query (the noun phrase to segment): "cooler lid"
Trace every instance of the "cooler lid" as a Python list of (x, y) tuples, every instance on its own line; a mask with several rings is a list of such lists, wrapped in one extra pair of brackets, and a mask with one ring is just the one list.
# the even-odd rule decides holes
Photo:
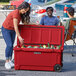
[[(36, 45), (43, 44), (49, 44), (47, 43), (54, 45), (63, 45), (64, 47), (64, 26), (46, 26), (40, 25), (42, 26), (34, 25), (19, 25), (19, 30), (21, 35), (24, 40), (24, 43), (28, 45), (29, 44), (38, 44)], [(17, 42), (17, 45), (19, 45), (19, 39)]]

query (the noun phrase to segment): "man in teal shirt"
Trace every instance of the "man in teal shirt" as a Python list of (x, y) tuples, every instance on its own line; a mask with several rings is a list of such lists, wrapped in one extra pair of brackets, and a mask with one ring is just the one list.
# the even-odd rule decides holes
[[(67, 9), (67, 13), (69, 17), (70, 18), (66, 21), (65, 30), (65, 39), (66, 41), (71, 39), (75, 38), (76, 35), (75, 30), (76, 23), (74, 22), (76, 22), (76, 18), (74, 18), (74, 8), (72, 7), (68, 7)], [(73, 20), (73, 24), (72, 22)], [(70, 22), (71, 22), (71, 23), (70, 24)]]
[(66, 22), (65, 26), (65, 30), (69, 29), (69, 26), (70, 20), (76, 20), (75, 16), (74, 18), (74, 13), (75, 11), (73, 7), (68, 7), (67, 9), (67, 13), (69, 17), (69, 18)]

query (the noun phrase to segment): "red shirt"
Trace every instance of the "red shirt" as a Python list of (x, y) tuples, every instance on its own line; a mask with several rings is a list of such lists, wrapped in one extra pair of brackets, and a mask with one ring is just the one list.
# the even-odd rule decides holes
[(14, 25), (13, 20), (15, 17), (18, 21), (18, 25), (20, 22), (21, 18), (19, 12), (19, 10), (17, 9), (15, 10), (8, 14), (8, 15), (3, 23), (3, 27), (9, 30), (14, 30)]

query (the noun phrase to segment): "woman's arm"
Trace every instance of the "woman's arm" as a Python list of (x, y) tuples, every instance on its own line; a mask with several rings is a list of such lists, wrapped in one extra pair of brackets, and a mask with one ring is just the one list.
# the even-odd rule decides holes
[(18, 28), (18, 21), (15, 17), (13, 20), (14, 26), (15, 31), (21, 44), (25, 43), (24, 42), (23, 39), (20, 35)]
[(22, 24), (27, 25), (36, 25), (40, 26), (40, 24), (32, 23), (25, 23), (25, 22)]

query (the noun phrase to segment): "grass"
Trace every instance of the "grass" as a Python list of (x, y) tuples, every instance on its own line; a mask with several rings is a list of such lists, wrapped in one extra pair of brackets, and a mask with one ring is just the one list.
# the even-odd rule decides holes
[(47, 4), (47, 5), (52, 4), (56, 2), (61, 1), (62, 0), (53, 0), (48, 3)]
[(0, 5), (8, 5), (10, 3), (8, 2), (0, 2)]

